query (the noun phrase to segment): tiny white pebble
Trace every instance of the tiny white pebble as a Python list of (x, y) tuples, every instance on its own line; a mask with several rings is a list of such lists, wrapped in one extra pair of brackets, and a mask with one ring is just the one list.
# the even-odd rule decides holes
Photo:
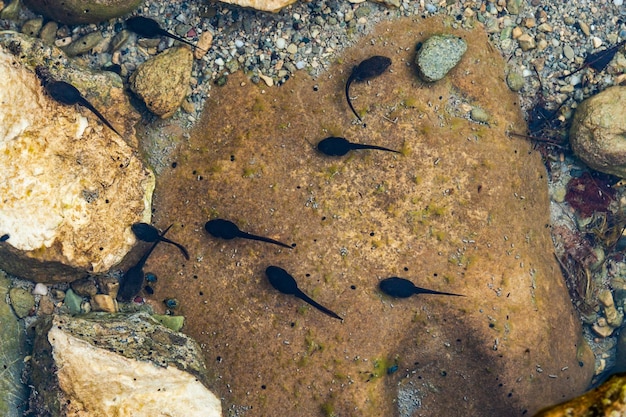
[(534, 74), (533, 73), (532, 71), (528, 69), (524, 69), (522, 72), (523, 77), (528, 77)]
[(295, 63), (297, 69), (301, 69), (305, 68), (306, 64), (304, 61), (298, 61), (297, 63), (296, 61), (296, 65)]
[(615, 0), (613, 1), (614, 5), (619, 6), (623, 5), (623, 0)]
[(46, 285), (41, 283), (37, 283), (34, 288), (32, 292), (33, 295), (47, 295), (48, 291), (48, 289)]
[(286, 40), (283, 38), (278, 38), (275, 43), (277, 49), (284, 49), (286, 46)]
[(570, 85), (574, 85), (573, 86), (577, 85), (581, 83), (581, 78), (578, 74), (574, 74), (576, 75), (571, 76), (570, 81)]
[(236, 39), (234, 43), (237, 48), (240, 48), (244, 46), (244, 42), (242, 40)]
[(223, 66), (224, 64), (224, 60), (220, 57), (215, 59), (214, 63), (219, 66)]

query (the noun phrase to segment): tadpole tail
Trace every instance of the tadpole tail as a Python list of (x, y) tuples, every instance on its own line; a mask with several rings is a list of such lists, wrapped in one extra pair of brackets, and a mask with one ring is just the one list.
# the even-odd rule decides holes
[(199, 49), (207, 52), (209, 52), (204, 49), (200, 48), (189, 41), (186, 40), (178, 36), (172, 34), (165, 30), (164, 29), (161, 33), (165, 36), (180, 42), (182, 42), (190, 46), (194, 49)]
[(187, 261), (188, 260), (190, 259), (187, 249), (181, 244), (168, 239), (163, 237), (161, 237), (161, 239), (163, 242), (171, 244), (177, 247), (181, 252)]
[(101, 121), (103, 123), (107, 126), (119, 136), (122, 138), (124, 137), (105, 119), (105, 118), (90, 102), (83, 97), (82, 96), (79, 102), (80, 104), (88, 109), (96, 115)]
[(349, 106), (351, 110), (361, 123), (362, 123), (362, 119), (361, 118), (356, 111), (351, 102), (349, 94), (349, 89), (351, 84), (353, 80), (352, 76), (351, 76), (346, 83), (345, 92), (347, 101)]
[(327, 308), (321, 305), (312, 299), (300, 290), (298, 289), (294, 295), (319, 310), (331, 317), (338, 319), (343, 321), (343, 318)]
[(286, 248), (293, 249), (293, 247), (273, 239), (265, 237), (255, 235), (244, 232), (241, 232), (241, 233), (240, 237), (245, 238), (252, 240), (263, 241), (263, 242), (275, 244)]
[(581, 65), (581, 67), (580, 67), (574, 71), (566, 75), (559, 76), (558, 79), (562, 79), (561, 80), (569, 77), (583, 70), (584, 69), (589, 67), (589, 64), (588, 63)]
[(415, 287), (414, 293), (417, 294), (427, 294), (440, 295), (455, 296), (459, 296), (464, 297), (465, 295), (450, 293), (431, 290), (419, 287)]
[(368, 149), (379, 150), (397, 153), (402, 153), (399, 151), (379, 146), (374, 145), (360, 144), (353, 143), (352, 146), (353, 144), (354, 149)]

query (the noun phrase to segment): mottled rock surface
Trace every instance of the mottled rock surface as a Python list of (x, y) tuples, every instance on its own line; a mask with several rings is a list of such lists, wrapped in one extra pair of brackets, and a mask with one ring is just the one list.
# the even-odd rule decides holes
[(171, 117), (181, 105), (188, 92), (193, 60), (193, 54), (187, 46), (182, 46), (169, 49), (162, 53), (146, 61), (137, 68), (130, 78), (131, 88), (144, 102), (150, 111), (163, 118)]
[(48, 18), (58, 22), (73, 25), (91, 23), (97, 23), (127, 14), (133, 11), (141, 4), (141, 0), (24, 0), (24, 4), (34, 11), (43, 15)]
[(448, 34), (441, 34), (432, 36), (426, 40), (416, 54), (416, 62), (418, 71), (421, 78), (428, 82), (432, 82), (437, 81), (445, 77), (449, 71), (453, 69), (460, 61), (467, 49), (467, 43), (460, 37)]
[(581, 160), (594, 169), (606, 173), (626, 178), (626, 113), (623, 106), (626, 101), (626, 86), (613, 86), (579, 104), (573, 119), (570, 131), (570, 141), (573, 151)]
[(298, 0), (220, 0), (221, 2), (235, 5), (246, 8), (250, 8), (262, 11), (273, 12), (278, 12), (283, 8), (292, 4)]
[(210, 381), (207, 375), (199, 346), (185, 335), (171, 331), (143, 313), (130, 315), (93, 314), (79, 317), (55, 316), (45, 318), (37, 326), (37, 336), (32, 362), (32, 382), (36, 389), (31, 396), (31, 409), (42, 415), (65, 417), (95, 416), (142, 417), (221, 417), (221, 403), (206, 387)]
[[(594, 371), (594, 358), (585, 343), (557, 262), (549, 232), (549, 198), (542, 159), (527, 141), (507, 137), (506, 130), (525, 131), (518, 97), (504, 84), (505, 63), (481, 31), (450, 31), (468, 41), (466, 56), (444, 81), (423, 87), (412, 64), (415, 43), (443, 31), (441, 20), (421, 19), (386, 23), (339, 59), (340, 64), (315, 80), (301, 73), (279, 88), (259, 88), (240, 74), (232, 74), (227, 85), (211, 94), (202, 124), (179, 152), (171, 155), (155, 197), (155, 225), (162, 226), (175, 221), (181, 224), (173, 239), (184, 242), (193, 260), (183, 262), (175, 252), (156, 252), (145, 267), (159, 277), (149, 301), (162, 312), (166, 297), (181, 301), (176, 313), (185, 316), (185, 331), (202, 344), (209, 369), (219, 376), (213, 388), (224, 400), (224, 408), (256, 415), (426, 416), (523, 416), (584, 392)], [(355, 126), (342, 91), (354, 64), (374, 55), (392, 56), (390, 72), (370, 83), (354, 84), (352, 93), (368, 127)], [(246, 231), (297, 245), (293, 250), (246, 240), (219, 241), (205, 234), (204, 223), (215, 216), (230, 219)], [(272, 287), (263, 273), (268, 264), (282, 267), (294, 276), (303, 292), (344, 318), (343, 323)], [(466, 295), (462, 297), (423, 295), (395, 301), (377, 291), (378, 281), (393, 276), (407, 277), (420, 287)], [(356, 151), (341, 158), (329, 158), (316, 152), (314, 145), (328, 135), (399, 150), (403, 153)], [(490, 114), (490, 125), (468, 121), (468, 112), (478, 106)]]
[(620, 373), (612, 376), (600, 386), (578, 397), (571, 400), (548, 408), (536, 414), (535, 417), (577, 417), (606, 416), (617, 417), (626, 415), (626, 373)]
[(25, 350), (24, 346), (25, 332), (11, 308), (6, 302), (11, 280), (0, 270), (0, 414), (4, 417), (22, 417), (25, 407), (27, 395), (26, 386), (21, 383), (21, 376), (24, 365)]
[[(61, 51), (28, 37), (5, 35), (0, 38), (0, 99), (4, 104), (0, 109), (0, 169), (3, 174), (0, 190), (3, 199), (0, 208), (0, 235), (7, 233), (11, 237), (0, 246), (0, 267), (10, 273), (40, 282), (69, 281), (85, 275), (87, 271), (95, 273), (106, 271), (121, 261), (136, 241), (129, 227), (134, 222), (149, 221), (154, 177), (137, 156), (133, 125), (140, 117), (132, 109), (124, 92), (121, 80), (116, 74), (83, 71), (66, 59)], [(83, 107), (63, 105), (51, 99), (44, 91), (34, 71), (35, 65), (47, 66), (51, 61), (56, 64), (50, 68), (51, 76), (76, 86), (89, 101), (124, 135), (124, 140), (101, 123), (95, 115)]]

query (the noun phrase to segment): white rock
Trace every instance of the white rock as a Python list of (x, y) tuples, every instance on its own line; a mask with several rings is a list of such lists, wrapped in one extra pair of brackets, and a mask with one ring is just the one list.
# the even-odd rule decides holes
[(32, 292), (33, 295), (47, 295), (48, 291), (48, 289), (46, 285), (42, 283), (37, 283), (34, 288)]
[(286, 41), (284, 38), (280, 38), (280, 37), (276, 40), (275, 44), (277, 49), (281, 49), (281, 50), (285, 48), (286, 46)]
[(48, 340), (52, 347), (52, 354), (57, 367), (57, 375), (60, 389), (67, 395), (66, 417), (95, 416), (140, 417), (221, 417), (221, 404), (218, 398), (205, 387), (196, 377), (173, 366), (159, 367), (150, 362), (132, 360), (107, 350), (96, 347), (54, 326), (48, 333)]
[[(0, 247), (0, 267), (13, 274), (42, 282), (66, 281), (87, 271), (97, 273), (106, 271), (121, 261), (136, 241), (128, 225), (135, 222), (149, 220), (154, 177), (127, 142), (101, 123), (97, 117), (83, 107), (63, 105), (51, 99), (43, 90), (39, 80), (33, 71), (19, 65), (19, 60), (0, 46), (0, 123), (0, 170), (2, 177), (0, 184), (0, 235), (7, 233), (12, 237)], [(116, 118), (118, 110), (124, 108), (114, 95), (128, 102), (122, 89), (111, 88), (110, 101), (119, 105), (100, 111), (121, 131), (122, 120)], [(24, 51), (28, 49), (29, 40), (21, 44)], [(127, 141), (135, 139), (133, 134), (125, 134)], [(104, 83), (104, 76), (94, 79)]]

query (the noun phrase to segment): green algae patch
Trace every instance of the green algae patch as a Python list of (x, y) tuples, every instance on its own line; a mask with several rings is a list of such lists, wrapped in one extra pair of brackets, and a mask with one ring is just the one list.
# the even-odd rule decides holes
[[(167, 224), (175, 219), (184, 224), (171, 239), (183, 241), (194, 256), (186, 263), (155, 253), (149, 268), (161, 277), (153, 299), (156, 305), (166, 296), (184, 300), (185, 330), (200, 342), (211, 371), (220, 376), (212, 387), (224, 400), (224, 408), (250, 406), (256, 415), (355, 415), (374, 417), (395, 415), (403, 395), (419, 392), (420, 405), (432, 415), (457, 415), (460, 409), (476, 415), (508, 415), (526, 409), (531, 414), (542, 406), (584, 390), (594, 366), (579, 367), (574, 342), (580, 330), (554, 257), (548, 229), (548, 192), (540, 157), (526, 141), (507, 137), (506, 130), (524, 131), (517, 98), (504, 83), (505, 64), (482, 31), (447, 30), (467, 41), (468, 49), (460, 63), (443, 80), (427, 85), (418, 80), (413, 65), (415, 44), (443, 30), (440, 19), (408, 19), (385, 24), (341, 57), (341, 62), (315, 80), (300, 72), (279, 88), (258, 88), (240, 73), (232, 74), (229, 83), (209, 97), (202, 123), (171, 159), (178, 162), (177, 170), (164, 170), (155, 197), (155, 224)], [(367, 127), (356, 125), (344, 97), (344, 85), (353, 65), (375, 54), (392, 57), (392, 70), (368, 82), (352, 85), (355, 109), (369, 109), (363, 117)], [(301, 290), (345, 319), (335, 321), (296, 298), (274, 291), (263, 273), (267, 265), (279, 265), (295, 277)], [(292, 250), (252, 241), (211, 239), (202, 226), (214, 214), (236, 222), (242, 230), (296, 245)], [(462, 297), (421, 295), (402, 300), (384, 298), (377, 288), (380, 279), (401, 276), (424, 288), (466, 295)], [(342, 158), (330, 158), (316, 152), (315, 144), (330, 135), (407, 152), (354, 151)], [(470, 113), (477, 106), (489, 113), (489, 126), (470, 121)], [(510, 397), (499, 384), (516, 389)], [(259, 170), (250, 176), (241, 175), (251, 167)], [(537, 362), (546, 371), (536, 376)], [(467, 391), (468, 403), (458, 393)], [(555, 371), (559, 379), (546, 377)]]

